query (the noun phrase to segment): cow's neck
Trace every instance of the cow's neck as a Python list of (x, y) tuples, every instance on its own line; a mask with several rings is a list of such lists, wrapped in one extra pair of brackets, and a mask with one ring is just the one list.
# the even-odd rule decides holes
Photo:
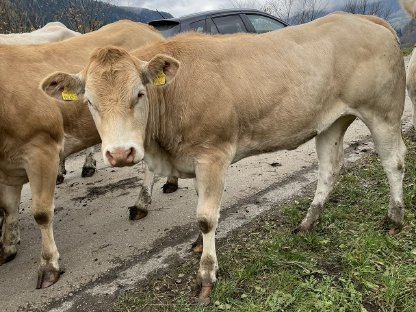
[(95, 126), (95, 124), (91, 114), (86, 104), (81, 102), (68, 102), (66, 103), (58, 102), (59, 107), (62, 115), (64, 126), (64, 131), (66, 135), (78, 139), (82, 145), (81, 147), (85, 148), (91, 146), (100, 142), (100, 138)]
[(166, 98), (169, 98), (169, 89), (158, 89), (151, 87), (148, 88), (149, 106), (149, 111), (147, 123), (144, 148), (146, 153), (151, 159), (153, 170), (158, 173), (171, 175), (173, 174), (180, 175), (175, 165), (176, 161), (175, 157), (178, 153), (182, 139), (182, 126), (179, 106), (175, 107), (166, 101)]

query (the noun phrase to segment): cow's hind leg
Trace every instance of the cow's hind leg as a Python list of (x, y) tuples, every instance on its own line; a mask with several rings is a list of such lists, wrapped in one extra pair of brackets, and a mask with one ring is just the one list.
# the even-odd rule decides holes
[(151, 204), (153, 187), (154, 183), (154, 172), (150, 171), (147, 165), (145, 163), (145, 169), (143, 182), (140, 188), (139, 195), (137, 200), (134, 206), (129, 207), (129, 220), (138, 220), (143, 218), (147, 216), (148, 212), (148, 206)]
[(57, 185), (62, 184), (65, 178), (65, 176), (67, 172), (65, 166), (65, 159), (62, 159), (59, 164), (58, 174), (57, 176), (56, 183)]
[(91, 148), (86, 149), (86, 156), (84, 164), (82, 170), (81, 176), (84, 177), (91, 177), (95, 174), (96, 170), (96, 161), (94, 157), (94, 147), (89, 147)]
[(2, 240), (0, 244), (0, 265), (6, 262), (10, 261), (15, 258), (17, 251), (17, 245), (20, 241), (20, 235), (18, 221), (18, 208), (20, 201), (20, 197), (21, 193), (22, 185), (16, 186), (9, 186), (0, 184), (0, 211), (1, 209), (4, 217), (2, 231)]
[(34, 149), (32, 154), (28, 156), (27, 170), (32, 196), (32, 212), (41, 233), (42, 247), (40, 265), (38, 271), (38, 277), (37, 288), (45, 288), (55, 283), (59, 278), (60, 273), (59, 268), (59, 254), (55, 242), (53, 232), (54, 198), (55, 182), (55, 178), (57, 174), (58, 164), (58, 147), (54, 147), (44, 143), (37, 145), (43, 147)]
[(390, 188), (390, 200), (389, 207), (386, 219), (386, 227), (391, 222), (393, 226), (390, 230), (390, 233), (393, 234), (399, 232), (403, 226), (404, 216), (403, 183), (405, 164), (406, 147), (402, 139), (400, 123), (398, 121), (396, 125), (387, 124), (383, 119), (381, 119), (374, 122), (373, 125), (369, 125), (375, 144), (377, 152), (380, 158), (385, 172), (387, 176)]
[(163, 193), (171, 193), (175, 192), (178, 188), (178, 178), (174, 176), (170, 176), (169, 178), (168, 176), (166, 183), (163, 185), (162, 190), (163, 188)]
[(314, 198), (308, 210), (307, 214), (294, 232), (306, 231), (312, 228), (315, 223), (319, 220), (321, 213), (329, 195), (332, 190), (343, 164), (344, 155), (343, 140), (345, 132), (351, 123), (355, 120), (355, 116), (344, 116), (335, 121), (329, 128), (319, 134), (316, 138), (316, 148), (319, 165), (319, 174), (317, 187)]

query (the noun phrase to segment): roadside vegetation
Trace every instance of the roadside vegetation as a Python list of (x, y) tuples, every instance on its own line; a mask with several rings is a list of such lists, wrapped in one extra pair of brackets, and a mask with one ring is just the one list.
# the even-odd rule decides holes
[(138, 287), (136, 291), (124, 294), (113, 304), (114, 311), (309, 311), (401, 311), (406, 312), (416, 311), (416, 244), (415, 215), (416, 193), (415, 179), (416, 175), (416, 144), (407, 138), (408, 155), (404, 187), (406, 208), (405, 226), (401, 232), (394, 236), (388, 235), (381, 225), (388, 208), (388, 189), (387, 180), (377, 156), (373, 153), (344, 171), (329, 201), (320, 224), (311, 233), (296, 235), (291, 233), (304, 215), (313, 195), (313, 186), (306, 192), (310, 195), (296, 198), (257, 219), (249, 225), (235, 232), (227, 238), (219, 241), (217, 250), (220, 268), (218, 281), (214, 289), (210, 306), (199, 306), (191, 299), (195, 294), (194, 284), (195, 274), (198, 268), (198, 256), (192, 255), (183, 263), (178, 263), (167, 271), (151, 277), (147, 284)]
[(408, 48), (403, 48), (402, 50), (403, 56), (407, 56), (412, 54), (413, 48), (414, 47), (406, 47)]

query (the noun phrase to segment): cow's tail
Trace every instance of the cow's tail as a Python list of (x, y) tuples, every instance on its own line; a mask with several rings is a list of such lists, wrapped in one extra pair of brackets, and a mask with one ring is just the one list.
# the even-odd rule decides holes
[(400, 0), (400, 2), (402, 6), (405, 10), (412, 18), (416, 18), (416, 0)]

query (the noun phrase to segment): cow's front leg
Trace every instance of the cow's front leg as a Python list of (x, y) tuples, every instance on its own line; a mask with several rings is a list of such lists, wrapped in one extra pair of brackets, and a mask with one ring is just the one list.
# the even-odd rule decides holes
[(138, 220), (143, 218), (147, 216), (148, 212), (148, 207), (151, 203), (152, 197), (152, 193), (154, 182), (154, 172), (150, 171), (147, 165), (145, 163), (145, 170), (143, 182), (140, 188), (139, 195), (137, 200), (134, 206), (129, 207), (129, 220)]
[(60, 273), (59, 268), (59, 254), (54, 239), (52, 222), (54, 213), (54, 201), (55, 179), (57, 173), (58, 163), (58, 148), (53, 146), (43, 146), (43, 148), (36, 148), (34, 152), (28, 157), (27, 170), (32, 196), (32, 211), (41, 233), (42, 247), (40, 265), (38, 271), (38, 275), (37, 288), (45, 288), (55, 283), (59, 278)]
[(17, 251), (16, 245), (20, 242), (20, 235), (18, 221), (18, 208), (20, 200), (22, 185), (16, 186), (11, 186), (0, 184), (0, 209), (2, 212), (3, 217), (2, 238), (0, 245), (0, 266), (4, 263), (12, 260), (15, 258)]
[(89, 147), (91, 148), (86, 149), (86, 156), (84, 164), (82, 170), (81, 176), (84, 177), (91, 177), (95, 174), (96, 170), (96, 161), (94, 157), (94, 147)]
[(216, 274), (218, 267), (215, 246), (215, 232), (217, 227), (219, 216), (219, 209), (224, 188), (224, 184), (226, 165), (219, 165), (217, 162), (213, 164), (198, 164), (196, 169), (197, 191), (199, 195), (198, 199), (197, 214), (197, 220), (202, 233), (203, 243), (203, 249), (200, 262), (200, 266), (198, 274), (198, 280), (201, 286), (201, 290), (198, 298), (200, 303), (208, 303), (210, 294), (213, 286), (216, 280)]

